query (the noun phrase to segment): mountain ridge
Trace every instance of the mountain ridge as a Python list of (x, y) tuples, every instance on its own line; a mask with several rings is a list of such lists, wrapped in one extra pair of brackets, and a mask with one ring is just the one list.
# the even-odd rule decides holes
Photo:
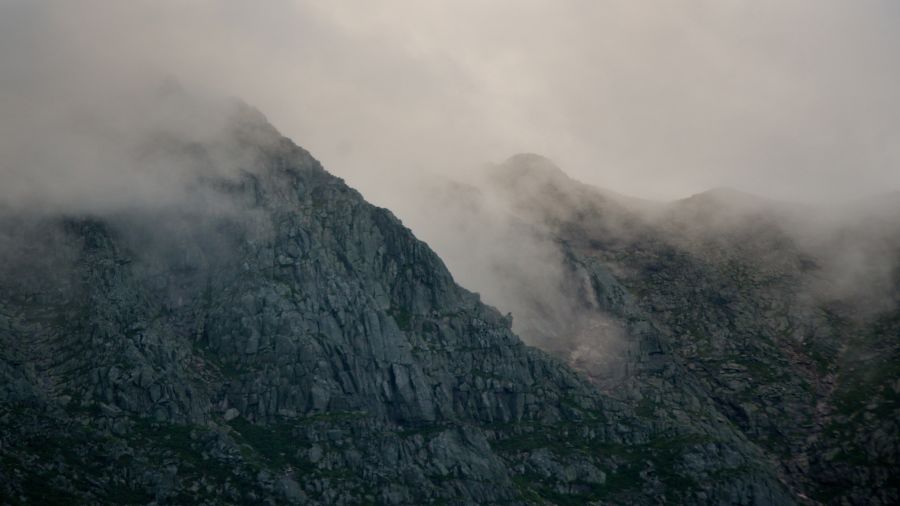
[[(741, 504), (792, 503), (759, 451), (726, 424), (711, 419), (696, 425), (683, 423), (686, 413), (657, 418), (631, 404), (606, 397), (562, 363), (522, 343), (510, 329), (510, 321), (455, 284), (440, 258), (387, 211), (370, 205), (310, 156), (254, 115), (237, 114), (235, 128), (212, 144), (189, 144), (196, 167), (217, 162), (220, 146), (244, 164), (220, 177), (200, 177), (216, 205), (22, 220), (15, 215), (2, 219), (4, 237), (16, 247), (3, 253), (18, 262), (0, 278), (0, 367), (4, 387), (0, 392), (2, 498), (12, 503), (321, 503), (334, 504), (375, 503), (532, 504), (592, 500), (652, 503), (661, 500)], [(177, 138), (168, 150), (184, 152)]]
[[(747, 209), (724, 202), (685, 211), (678, 202), (650, 214), (610, 203), (577, 181), (569, 180), (570, 190), (536, 184), (527, 194), (505, 184), (482, 186), (483, 198), (505, 203), (509, 219), (491, 215), (492, 223), (501, 223), (489, 236), (517, 238), (515, 248), (488, 243), (489, 258), (498, 263), (515, 261), (520, 250), (540, 250), (539, 262), (526, 258), (522, 270), (543, 268), (546, 277), (520, 277), (523, 283), (497, 297), (499, 307), (511, 307), (518, 322), (537, 320), (542, 326), (518, 325), (524, 339), (554, 353), (593, 379), (602, 389), (643, 388), (655, 382), (653, 368), (642, 373), (643, 349), (672, 361), (673, 375), (715, 405), (709, 414), (723, 416), (780, 465), (780, 474), (801, 503), (892, 504), (900, 489), (889, 471), (898, 454), (896, 386), (900, 376), (894, 364), (900, 355), (896, 340), (900, 277), (900, 230), (889, 217), (875, 223), (862, 213), (834, 223), (817, 217), (815, 208), (798, 215), (755, 205)], [(484, 221), (477, 212), (446, 212), (460, 221)], [(547, 308), (558, 308), (558, 317), (549, 317)]]

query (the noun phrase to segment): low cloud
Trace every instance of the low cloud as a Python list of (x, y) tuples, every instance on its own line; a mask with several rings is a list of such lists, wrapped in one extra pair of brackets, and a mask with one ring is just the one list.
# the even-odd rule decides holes
[[(540, 152), (557, 162), (573, 179), (640, 198), (671, 200), (721, 186), (737, 187), (775, 200), (815, 202), (823, 210), (839, 202), (900, 189), (900, 31), (896, 30), (900, 9), (895, 1), (720, 1), (656, 2), (440, 1), (330, 2), (282, 1), (251, 4), (237, 1), (10, 1), (0, 5), (0, 202), (6, 209), (80, 213), (121, 213), (128, 209), (190, 204), (184, 216), (205, 208), (221, 214), (223, 202), (190, 186), (199, 177), (231, 177), (254, 163), (253, 155), (225, 142), (234, 96), (262, 110), (280, 131), (306, 148), (375, 203), (390, 208), (441, 254), (459, 281), (505, 311), (514, 311), (522, 334), (538, 336), (540, 323), (576, 321), (557, 245), (528, 219), (484, 194), (484, 178), (491, 164), (519, 152)], [(894, 211), (888, 204), (874, 231), (837, 236), (829, 218), (816, 217), (813, 233), (797, 233), (806, 248), (835, 248), (829, 262), (831, 286), (861, 286), (856, 280), (890, 280)], [(201, 159), (173, 148), (155, 149), (167, 137), (213, 148)], [(435, 180), (463, 182), (433, 199)], [(607, 191), (603, 194), (638, 207), (662, 205), (630, 200)], [(628, 222), (602, 224), (627, 234)], [(870, 225), (867, 211), (847, 212)], [(172, 78), (184, 89), (173, 93)]]
[[(135, 90), (172, 76), (200, 95), (237, 96), (265, 112), (276, 126), (379, 204), (402, 208), (404, 195), (394, 190), (408, 175), (426, 172), (451, 177), (519, 152), (541, 152), (581, 181), (642, 197), (675, 199), (718, 186), (731, 186), (785, 200), (839, 199), (899, 188), (900, 82), (900, 9), (894, 1), (765, 1), (748, 3), (697, 0), (681, 3), (499, 1), (495, 2), (330, 2), (279, 1), (253, 5), (235, 1), (36, 2), (12, 0), (0, 6), (0, 134), (3, 177), (21, 184), (4, 184), (3, 199), (24, 193), (20, 166), (63, 165), (84, 143), (84, 117), (70, 121), (61, 139), (35, 135), (69, 108), (143, 121), (140, 108), (122, 108), (135, 100)], [(80, 193), (107, 174), (76, 167), (59, 184)], [(27, 143), (38, 144), (39, 160), (9, 158)], [(105, 165), (96, 152), (78, 154), (89, 165)]]

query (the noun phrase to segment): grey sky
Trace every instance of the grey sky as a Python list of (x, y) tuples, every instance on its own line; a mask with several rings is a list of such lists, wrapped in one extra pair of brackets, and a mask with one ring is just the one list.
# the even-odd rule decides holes
[[(163, 2), (33, 2), (0, 0), (0, 127), (6, 152), (31, 129), (22, 127), (62, 109), (106, 104), (134, 84), (172, 74), (188, 87), (236, 96), (261, 109), (279, 129), (382, 205), (392, 206), (398, 182), (414, 171), (454, 174), (524, 151), (543, 153), (579, 180), (633, 195), (673, 199), (716, 186), (733, 186), (787, 200), (845, 197), (900, 189), (900, 7), (896, 1), (782, 0), (585, 1), (577, 0), (254, 2), (223, 1)], [(4, 177), (10, 177), (9, 156), (2, 156)]]

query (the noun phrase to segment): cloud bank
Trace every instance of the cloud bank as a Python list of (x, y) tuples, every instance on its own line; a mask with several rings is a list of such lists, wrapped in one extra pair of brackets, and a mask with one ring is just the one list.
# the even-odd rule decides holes
[[(459, 283), (482, 294), (486, 302), (514, 313), (514, 328), (528, 342), (604, 368), (627, 350), (624, 330), (591, 302), (583, 281), (567, 271), (565, 255), (553, 234), (538, 225), (544, 212), (561, 221), (595, 197), (593, 190), (578, 189), (569, 195), (547, 195), (542, 186), (514, 188), (515, 198), (532, 209), (516, 209), (486, 182), (497, 163), (518, 152), (547, 155), (575, 180), (638, 198), (673, 200), (716, 187), (734, 187), (765, 196), (765, 209), (777, 207), (771, 199), (818, 202), (819, 207), (791, 231), (807, 251), (823, 252), (821, 280), (810, 292), (860, 300), (873, 308), (896, 305), (898, 210), (900, 155), (900, 4), (894, 1), (788, 0), (688, 0), (681, 2), (495, 0), (340, 2), (284, 1), (0, 1), (0, 209), (113, 214), (134, 243), (153, 243), (145, 255), (147, 265), (183, 257), (194, 243), (219, 252), (230, 238), (216, 233), (219, 221), (248, 211), (190, 186), (199, 177), (228, 177), (253, 164), (252, 153), (232, 150), (226, 139), (230, 118), (226, 97), (236, 97), (264, 112), (274, 125), (378, 205), (388, 207), (441, 255)], [(152, 149), (159, 136), (211, 147), (206, 165), (175, 149)], [(598, 225), (591, 240), (614, 241), (629, 238), (628, 212)], [(877, 219), (851, 205), (820, 214), (818, 210), (880, 192), (886, 212)], [(13, 274), (23, 271), (8, 259), (43, 257), (16, 253), (20, 235), (0, 236), (0, 253)], [(741, 216), (701, 212), (703, 230), (727, 230), (740, 220)], [(625, 206), (654, 206), (605, 191), (598, 193)], [(740, 207), (740, 192), (720, 191), (728, 205)], [(155, 209), (148, 221), (136, 207)]]
[(173, 75), (189, 89), (241, 98), (263, 110), (277, 127), (378, 203), (403, 211), (402, 182), (419, 173), (456, 174), (522, 151), (546, 154), (579, 180), (641, 197), (678, 198), (715, 186), (732, 186), (777, 198), (815, 200), (854, 197), (900, 187), (900, 30), (900, 7), (895, 1), (737, 1), (633, 2), (624, 0), (555, 2), (531, 0), (420, 2), (393, 0), (379, 2), (97, 1), (7, 1), (0, 5), (0, 129), (3, 178), (10, 181), (10, 165), (22, 166), (20, 147), (49, 124), (59, 123), (59, 112), (78, 108), (120, 113), (135, 88)]

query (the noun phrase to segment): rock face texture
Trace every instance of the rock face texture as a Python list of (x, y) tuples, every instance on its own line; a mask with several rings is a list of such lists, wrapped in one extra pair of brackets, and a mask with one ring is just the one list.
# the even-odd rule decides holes
[[(766, 385), (751, 382), (750, 366), (721, 364), (724, 374), (693, 375), (681, 359), (690, 347), (657, 329), (632, 294), (636, 289), (619, 282), (586, 256), (573, 258), (606, 298), (605, 309), (621, 312), (638, 341), (629, 352), (628, 381), (604, 392), (559, 360), (520, 342), (508, 319), (456, 284), (441, 260), (386, 210), (374, 207), (247, 107), (237, 107), (226, 137), (217, 141), (246, 155), (235, 175), (198, 178), (194, 187), (205, 203), (75, 214), (7, 211), (0, 220), (3, 259), (0, 269), (0, 502), (7, 504), (631, 504), (793, 504), (798, 498), (780, 481), (778, 467), (757, 442), (777, 421), (794, 415), (760, 408), (743, 419), (721, 407), (732, 400), (737, 413), (740, 380), (765, 402)], [(199, 164), (216, 164), (215, 147), (163, 137), (152, 148), (186, 153)], [(711, 383), (734, 376), (735, 389), (710, 397)], [(885, 420), (881, 438), (894, 442), (895, 427)]]
[[(867, 208), (845, 222), (826, 226), (793, 209), (732, 190), (718, 189), (667, 205), (638, 202), (573, 181), (544, 158), (520, 154), (495, 169), (490, 181), (479, 189), (458, 187), (438, 193), (467, 193), (465, 212), (449, 213), (457, 220), (479, 219), (478, 214), (495, 215), (499, 200), (522, 242), (545, 249), (542, 258), (555, 265), (556, 292), (529, 290), (529, 280), (504, 297), (522, 323), (517, 327), (527, 341), (538, 344), (588, 376), (598, 388), (655, 419), (695, 426), (718, 417), (778, 465), (778, 474), (799, 504), (896, 504), (900, 499), (900, 483), (894, 470), (900, 462), (900, 263), (900, 202), (894, 198), (877, 208)], [(464, 200), (455, 195), (444, 202)]]

